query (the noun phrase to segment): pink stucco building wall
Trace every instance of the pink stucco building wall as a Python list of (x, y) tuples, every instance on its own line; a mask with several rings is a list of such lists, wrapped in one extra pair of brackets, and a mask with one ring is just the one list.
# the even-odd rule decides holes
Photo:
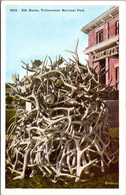
[[(102, 26), (103, 32), (103, 41), (115, 35), (115, 30), (116, 26), (115, 24), (119, 19), (119, 17), (117, 17), (111, 20), (107, 23), (106, 23)], [(88, 37), (88, 47), (90, 47), (96, 44), (96, 33), (98, 32), (98, 28), (96, 32), (96, 30), (89, 32)], [(99, 31), (101, 28), (100, 26)]]
[(118, 20), (119, 22), (119, 17), (120, 16), (116, 17), (108, 22), (109, 26), (109, 39), (110, 37), (115, 35), (115, 32), (116, 28), (115, 30), (116, 26), (115, 24)]
[[(103, 31), (103, 43), (106, 40), (111, 38), (115, 36), (116, 34), (116, 22), (119, 21), (119, 17), (118, 16), (112, 19), (108, 22), (98, 28), (93, 30), (94, 31), (89, 32), (88, 37), (88, 47), (86, 48), (94, 47), (92, 46), (96, 45), (96, 33), (102, 29)], [(108, 63), (107, 61), (108, 65), (107, 64), (108, 68), (108, 73), (106, 77), (106, 83), (107, 85), (110, 81), (111, 79), (111, 85), (115, 85), (117, 81), (117, 80), (116, 76), (117, 77), (116, 73), (117, 74), (116, 70), (119, 66), (119, 55), (115, 55), (117, 56), (110, 56), (108, 59)], [(94, 67), (98, 65), (100, 65), (100, 60), (93, 62), (93, 60), (92, 55), (89, 55), (89, 66)], [(106, 64), (106, 57), (104, 60)], [(105, 49), (101, 50), (104, 51), (104, 50)], [(97, 69), (98, 71), (98, 68)]]

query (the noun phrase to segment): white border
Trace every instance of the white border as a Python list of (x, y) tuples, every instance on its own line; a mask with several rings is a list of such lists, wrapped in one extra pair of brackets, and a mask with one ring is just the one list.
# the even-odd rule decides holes
[(95, 5), (119, 5), (120, 9), (120, 16), (119, 14), (120, 20), (120, 55), (119, 59), (120, 73), (120, 99), (119, 104), (120, 108), (119, 110), (120, 116), (119, 114), (120, 128), (120, 148), (119, 167), (120, 171), (119, 178), (119, 189), (81, 189), (27, 189), (9, 189), (5, 188), (5, 179), (4, 181), (5, 175), (5, 141), (5, 86), (5, 40), (5, 6), (8, 5), (63, 5), (94, 5), (94, 1), (17, 1), (19, 2), (13, 1), (5, 1), (1, 3), (1, 10), (2, 16), (1, 29), (1, 96), (2, 94), (1, 101), (1, 176), (2, 174), (1, 183), (1, 189), (2, 195), (18, 195), (22, 194), (33, 195), (36, 193), (37, 195), (41, 195), (42, 194), (47, 195), (51, 193), (55, 193), (55, 195), (64, 194), (62, 193), (69, 194), (74, 194), (72, 195), (79, 193), (79, 195), (83, 194), (86, 195), (102, 195), (110, 194), (117, 195), (123, 195), (126, 193), (125, 189), (126, 179), (125, 177), (126, 173), (126, 155), (125, 157), (126, 150), (125, 135), (126, 125), (125, 118), (126, 120), (125, 109), (125, 83), (126, 72), (125, 68), (126, 62), (126, 57), (125, 53), (126, 49), (126, 41), (125, 37), (126, 33), (126, 2), (124, 1), (95, 1)]
[[(51, 1), (19, 1), (21, 0), (17, 1), (8, 1), (4, 0), (6, 1), (2, 1), (2, 5), (94, 5), (94, 1), (56, 1), (58, 0), (53, 1), (49, 0)], [(95, 1), (95, 5), (120, 5), (124, 2), (122, 1), (123, 2), (117, 1), (107, 1), (109, 2), (103, 1)]]

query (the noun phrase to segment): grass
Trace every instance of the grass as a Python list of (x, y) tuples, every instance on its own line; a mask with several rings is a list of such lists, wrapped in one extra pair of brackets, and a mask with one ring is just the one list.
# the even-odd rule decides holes
[(116, 173), (112, 173), (114, 174), (108, 174), (103, 177), (96, 177), (88, 180), (84, 182), (80, 182), (76, 183), (72, 180), (74, 179), (69, 180), (67, 179), (68, 184), (64, 184), (64, 183), (60, 181), (55, 184), (51, 182), (52, 181), (47, 178), (43, 178), (42, 176), (38, 175), (36, 175), (32, 178), (26, 178), (22, 180), (7, 180), (6, 188), (118, 188), (118, 177)]
[(114, 137), (119, 137), (119, 127), (113, 127), (115, 128), (110, 128), (109, 130), (109, 134)]
[[(118, 176), (118, 164), (114, 165), (111, 165), (109, 169), (107, 169), (105, 173), (102, 173), (98, 171), (100, 170), (95, 170), (95, 175), (90, 178), (86, 176), (84, 179), (85, 181), (76, 183), (73, 179), (67, 179), (67, 184), (61, 181), (59, 181), (56, 183), (55, 184), (51, 182), (52, 181), (48, 178), (43, 178), (40, 173), (36, 175), (31, 178), (29, 178), (27, 174), (23, 180), (16, 179), (18, 180), (13, 180), (13, 177), (17, 175), (13, 174), (11, 174), (10, 171), (7, 171), (6, 174), (6, 188), (117, 188), (119, 187)], [(11, 123), (10, 119), (15, 115), (15, 111), (17, 110), (11, 109), (7, 109), (6, 112), (6, 130)], [(113, 137), (118, 137), (119, 135), (118, 127), (116, 128), (110, 128), (110, 135), (115, 136)]]
[(44, 178), (40, 175), (39, 174), (34, 176), (35, 177), (30, 178), (27, 176), (22, 180), (16, 179), (18, 180), (12, 180), (13, 177), (17, 175), (11, 174), (8, 170), (8, 172), (6, 175), (6, 188), (118, 188), (118, 165), (116, 164), (115, 166), (111, 165), (111, 166), (107, 171), (106, 169), (106, 173), (101, 173), (97, 171), (96, 171), (95, 175), (91, 178), (85, 178), (84, 177), (85, 181), (75, 183), (73, 179), (66, 179), (67, 183), (66, 185), (63, 181), (59, 181), (56, 183), (52, 183), (50, 179), (48, 178)]

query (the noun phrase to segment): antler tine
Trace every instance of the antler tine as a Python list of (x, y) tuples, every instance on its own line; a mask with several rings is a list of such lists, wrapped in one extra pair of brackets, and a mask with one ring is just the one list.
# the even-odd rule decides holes
[(75, 55), (77, 59), (78, 63), (79, 61), (79, 57), (77, 52), (78, 44), (79, 44), (79, 40), (78, 38), (77, 43), (75, 49)]

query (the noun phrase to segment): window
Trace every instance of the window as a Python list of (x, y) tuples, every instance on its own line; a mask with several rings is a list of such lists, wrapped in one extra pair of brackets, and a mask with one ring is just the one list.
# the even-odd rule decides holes
[(118, 83), (119, 79), (119, 67), (117, 67), (116, 70), (116, 80)]
[(106, 80), (105, 67), (105, 59), (103, 59), (99, 61), (100, 65), (100, 69), (101, 71), (99, 76), (99, 80), (101, 84), (106, 84)]
[(116, 21), (115, 26), (115, 35), (119, 34), (119, 21)]
[(116, 88), (119, 89), (119, 67), (116, 67), (115, 72), (116, 76), (115, 74), (116, 78)]
[(100, 30), (100, 31), (96, 33), (96, 44), (97, 44), (103, 41), (103, 30)]

